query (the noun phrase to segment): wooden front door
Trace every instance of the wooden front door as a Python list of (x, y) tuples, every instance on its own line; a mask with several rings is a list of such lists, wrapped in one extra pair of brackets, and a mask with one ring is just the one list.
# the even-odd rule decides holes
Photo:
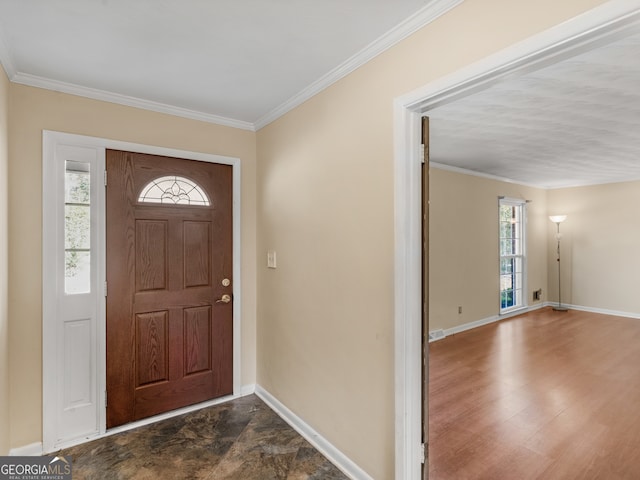
[(232, 166), (112, 150), (107, 150), (106, 163), (108, 183), (106, 196), (107, 278), (107, 428), (232, 393), (233, 388), (232, 255)]

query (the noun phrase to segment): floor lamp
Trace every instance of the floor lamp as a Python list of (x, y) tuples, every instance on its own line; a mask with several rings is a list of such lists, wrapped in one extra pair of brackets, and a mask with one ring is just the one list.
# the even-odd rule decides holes
[(561, 271), (560, 248), (560, 241), (561, 237), (560, 228), (560, 224), (568, 217), (565, 215), (555, 215), (549, 217), (551, 221), (555, 223), (557, 228), (556, 235), (555, 235), (557, 242), (557, 252), (558, 274), (558, 305), (553, 307), (553, 310), (558, 311), (568, 311), (568, 308), (562, 306), (561, 299)]

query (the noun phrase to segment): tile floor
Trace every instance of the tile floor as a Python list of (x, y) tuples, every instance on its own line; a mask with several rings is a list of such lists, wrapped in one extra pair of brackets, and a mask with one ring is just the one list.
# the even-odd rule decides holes
[(73, 457), (73, 480), (147, 480), (179, 479), (202, 480), (343, 480), (348, 478), (287, 424), (254, 394), (219, 405), (210, 407), (63, 450), (59, 454)]

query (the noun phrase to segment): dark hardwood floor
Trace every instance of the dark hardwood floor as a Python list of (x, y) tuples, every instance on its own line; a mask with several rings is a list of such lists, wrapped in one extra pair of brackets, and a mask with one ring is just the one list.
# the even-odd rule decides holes
[(500, 479), (516, 480), (535, 479), (545, 480), (592, 479), (612, 480), (640, 478), (640, 320), (577, 311), (559, 312), (547, 308), (458, 334), (430, 344), (429, 365), (429, 480)]

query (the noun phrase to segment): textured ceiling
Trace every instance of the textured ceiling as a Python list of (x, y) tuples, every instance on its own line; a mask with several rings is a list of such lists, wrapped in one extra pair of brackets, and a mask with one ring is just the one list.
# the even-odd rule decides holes
[[(402, 27), (434, 10), (441, 13), (461, 0), (134, 0), (0, 0), (0, 59), (12, 81), (77, 93), (89, 96), (251, 129), (266, 124), (305, 92), (373, 47)], [(431, 110), (431, 158), (433, 162), (547, 188), (640, 179), (640, 35), (635, 35), (532, 73), (503, 81), (484, 91)]]
[(509, 79), (481, 92), (427, 112), (430, 118), (430, 158), (434, 162), (548, 188), (624, 181), (640, 178), (640, 35), (634, 35), (523, 76)]
[(39, 85), (40, 80), (51, 80), (208, 114), (252, 124), (413, 15), (429, 7), (439, 0), (81, 0), (0, 0), (0, 44), (4, 43), (4, 65), (9, 64), (16, 82)]

